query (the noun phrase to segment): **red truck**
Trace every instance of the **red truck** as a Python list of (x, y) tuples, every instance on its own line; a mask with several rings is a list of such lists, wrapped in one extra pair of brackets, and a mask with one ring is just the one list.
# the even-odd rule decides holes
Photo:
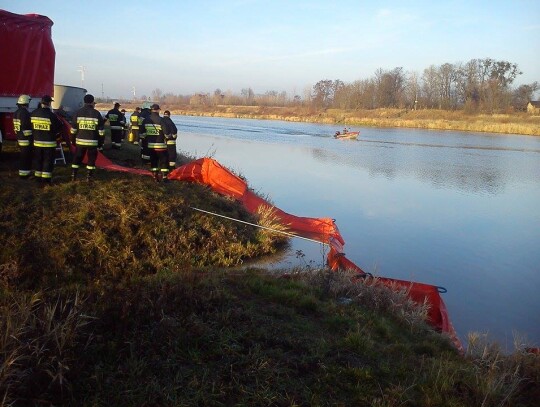
[(0, 61), (0, 129), (4, 139), (16, 139), (12, 124), (13, 112), (17, 109), (16, 102), (21, 93), (31, 96), (30, 110), (36, 109), (38, 103), (43, 95), (53, 95), (54, 89), (55, 51), (51, 31), (53, 23), (48, 17), (36, 14), (28, 14), (24, 15), (16, 14), (0, 9), (0, 53), (2, 57)]

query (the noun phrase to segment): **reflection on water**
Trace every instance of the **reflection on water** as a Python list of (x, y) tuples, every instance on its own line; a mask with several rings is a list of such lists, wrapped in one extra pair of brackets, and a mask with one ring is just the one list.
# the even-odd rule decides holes
[[(246, 177), (251, 187), (270, 198), (280, 208), (295, 215), (335, 218), (346, 243), (345, 250), (349, 258), (365, 270), (384, 276), (413, 280), (446, 287), (448, 291), (444, 298), (455, 326), (462, 339), (468, 331), (488, 332), (503, 344), (511, 343), (513, 329), (525, 334), (532, 341), (540, 345), (540, 297), (537, 292), (540, 282), (538, 246), (540, 235), (540, 138), (399, 129), (361, 129), (360, 140), (334, 140), (335, 126), (254, 120), (187, 117), (176, 116), (175, 121), (179, 128), (179, 149), (193, 156), (211, 155), (223, 164)], [(324, 261), (324, 249), (321, 245), (294, 240), (289, 250), (272, 266), (321, 265)]]

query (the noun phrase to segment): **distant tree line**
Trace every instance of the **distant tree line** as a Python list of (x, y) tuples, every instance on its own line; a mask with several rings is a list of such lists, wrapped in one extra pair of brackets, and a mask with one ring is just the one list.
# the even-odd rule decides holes
[(378, 69), (371, 78), (357, 80), (351, 83), (346, 83), (338, 79), (334, 80), (326, 79), (319, 81), (302, 96), (296, 95), (289, 95), (285, 92), (269, 91), (263, 94), (255, 94), (251, 88), (242, 89), (240, 94), (216, 89), (212, 94), (204, 93), (189, 95), (175, 95), (171, 93), (165, 93), (156, 88), (148, 98), (145, 94), (141, 99), (156, 101), (168, 105), (213, 106), (217, 105), (296, 106), (300, 105), (318, 109), (336, 108), (341, 109), (368, 109), (387, 108), (464, 110), (468, 112), (483, 112), (492, 113), (526, 109), (526, 105), (540, 88), (537, 82), (513, 88), (512, 85), (517, 76), (522, 74), (517, 64), (488, 58), (471, 60), (465, 63), (433, 65), (425, 69), (421, 75), (415, 72), (406, 73), (401, 66), (390, 70)]

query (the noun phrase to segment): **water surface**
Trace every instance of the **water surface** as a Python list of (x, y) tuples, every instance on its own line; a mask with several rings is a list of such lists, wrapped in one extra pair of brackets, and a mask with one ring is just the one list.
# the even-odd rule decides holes
[[(459, 336), (464, 339), (468, 331), (485, 332), (505, 346), (511, 346), (514, 331), (526, 336), (533, 344), (540, 345), (540, 209), (540, 137), (400, 129), (353, 128), (362, 132), (358, 141), (332, 139), (337, 127), (328, 125), (255, 120), (174, 116), (179, 132), (178, 148), (181, 152), (197, 157), (210, 156), (247, 178), (250, 187), (268, 197), (280, 208), (295, 215), (334, 218), (346, 242), (345, 251), (348, 257), (363, 269), (378, 275), (427, 283), (445, 287), (449, 290), (443, 297)], [(274, 266), (322, 265), (325, 257), (324, 246), (294, 239), (290, 248)]]

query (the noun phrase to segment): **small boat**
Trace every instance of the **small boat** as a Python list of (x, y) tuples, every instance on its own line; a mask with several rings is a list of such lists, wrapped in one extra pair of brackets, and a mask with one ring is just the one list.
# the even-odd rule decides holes
[(359, 132), (345, 132), (343, 133), (338, 131), (338, 132), (335, 133), (334, 138), (339, 139), (346, 139), (355, 140), (358, 138)]

